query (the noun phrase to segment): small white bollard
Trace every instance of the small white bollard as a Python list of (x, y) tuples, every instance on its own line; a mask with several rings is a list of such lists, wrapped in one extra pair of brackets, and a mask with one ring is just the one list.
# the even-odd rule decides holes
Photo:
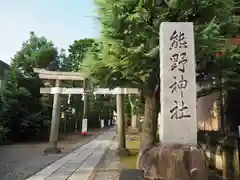
[(101, 119), (101, 128), (104, 128), (104, 121), (105, 120)]
[(87, 132), (87, 119), (83, 119), (82, 122), (82, 132)]
[(111, 120), (108, 120), (108, 126), (112, 125), (111, 124)]

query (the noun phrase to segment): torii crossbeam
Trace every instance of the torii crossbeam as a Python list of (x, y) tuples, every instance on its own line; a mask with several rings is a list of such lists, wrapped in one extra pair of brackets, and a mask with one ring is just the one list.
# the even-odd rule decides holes
[[(60, 114), (60, 105), (59, 98), (60, 94), (82, 94), (86, 96), (86, 94), (107, 94), (116, 95), (117, 106), (118, 132), (119, 148), (119, 152), (123, 153), (127, 152), (126, 147), (125, 132), (124, 109), (124, 101), (123, 103), (124, 94), (139, 94), (139, 90), (135, 88), (116, 88), (112, 89), (106, 88), (95, 88), (92, 90), (88, 90), (85, 88), (70, 88), (60, 87), (60, 80), (66, 80), (85, 81), (88, 76), (77, 72), (60, 72), (50, 71), (34, 68), (34, 72), (39, 74), (39, 79), (49, 79), (56, 80), (56, 84), (55, 87), (47, 88), (40, 88), (40, 94), (53, 94), (54, 96), (53, 109), (52, 114), (51, 129), (49, 143), (50, 147), (46, 149), (45, 152), (54, 152), (52, 153), (60, 152), (60, 150), (57, 146), (58, 136), (58, 130)], [(84, 116), (82, 130), (87, 131), (87, 120)]]

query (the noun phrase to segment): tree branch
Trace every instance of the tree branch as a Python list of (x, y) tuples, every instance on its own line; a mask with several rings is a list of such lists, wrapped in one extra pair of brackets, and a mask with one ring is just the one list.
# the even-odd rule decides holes
[(163, 1), (168, 8), (169, 6), (169, 1), (167, 0), (163, 0)]

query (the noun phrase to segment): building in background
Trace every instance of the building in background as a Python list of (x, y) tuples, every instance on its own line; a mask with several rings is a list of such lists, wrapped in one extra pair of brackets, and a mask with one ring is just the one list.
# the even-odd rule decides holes
[(2, 89), (4, 84), (5, 83), (3, 83), (6, 77), (6, 76), (10, 69), (10, 65), (9, 65), (6, 63), (0, 60), (0, 89)]

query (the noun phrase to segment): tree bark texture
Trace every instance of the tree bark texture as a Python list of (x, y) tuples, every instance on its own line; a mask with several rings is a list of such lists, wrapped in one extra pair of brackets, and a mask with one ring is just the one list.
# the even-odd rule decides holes
[(137, 115), (133, 114), (131, 116), (131, 127), (134, 129), (138, 128), (137, 127)]
[(208, 180), (208, 166), (206, 156), (204, 151), (195, 147), (184, 146), (175, 144), (177, 145), (165, 146), (166, 147), (160, 146), (156, 146), (149, 150), (144, 152), (139, 159), (138, 163), (140, 168), (144, 171), (144, 178), (148, 180)]
[(129, 93), (128, 98), (130, 104), (131, 110), (131, 127), (132, 129), (136, 129), (137, 127), (137, 115), (136, 115), (134, 103), (132, 101), (132, 97)]
[[(149, 76), (147, 83), (147, 85), (145, 89), (143, 89), (143, 93), (145, 100), (144, 115), (144, 119), (142, 125), (142, 129), (140, 141), (140, 149), (139, 156), (145, 151), (151, 149), (156, 144), (157, 140), (157, 126), (158, 114), (160, 107), (160, 81), (159, 68), (159, 63), (156, 64), (156, 68), (152, 69), (152, 71)], [(159, 62), (158, 60), (155, 62)]]
[(142, 126), (141, 138), (140, 147), (140, 153), (142, 153), (146, 150), (150, 149), (151, 148), (156, 144), (157, 140), (157, 124), (160, 101), (156, 92), (151, 95), (149, 95), (145, 97), (145, 103), (144, 120)]

